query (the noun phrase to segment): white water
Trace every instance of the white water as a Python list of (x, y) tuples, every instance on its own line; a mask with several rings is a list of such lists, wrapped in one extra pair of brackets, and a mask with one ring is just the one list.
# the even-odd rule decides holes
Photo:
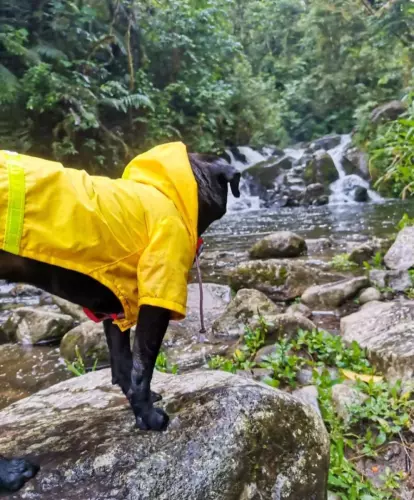
[[(260, 210), (261, 205), (260, 198), (257, 196), (251, 196), (246, 182), (242, 177), (240, 184), (240, 190), (241, 194), (240, 198), (235, 198), (230, 191), (229, 194), (227, 208), (227, 212), (234, 212)], [(246, 163), (236, 159), (230, 150), (226, 150), (226, 152), (229, 156), (231, 161), (230, 162), (235, 168), (241, 172), (260, 162), (264, 161), (269, 158), (272, 152), (271, 148), (265, 148), (266, 157), (258, 152), (247, 146), (243, 146), (237, 148), (240, 153), (246, 157)]]
[(354, 199), (353, 194), (355, 188), (359, 186), (365, 188), (368, 192), (369, 200), (373, 202), (380, 202), (384, 200), (378, 193), (370, 189), (370, 183), (356, 174), (347, 175), (343, 165), (343, 160), (346, 150), (351, 143), (352, 139), (350, 134), (341, 135), (341, 141), (339, 145), (327, 151), (332, 158), (338, 173), (339, 179), (330, 185), (331, 193), (329, 200), (330, 204), (357, 203)]
[[(343, 164), (344, 156), (348, 147), (350, 146), (352, 139), (350, 134), (345, 134), (341, 136), (341, 140), (339, 145), (327, 151), (332, 158), (338, 173), (339, 179), (330, 185), (331, 193), (329, 199), (330, 204), (358, 203), (354, 200), (354, 194), (355, 190), (358, 186), (367, 189), (369, 201), (378, 203), (384, 201), (382, 197), (376, 192), (371, 189), (368, 181), (355, 174), (347, 175)], [(263, 148), (261, 153), (247, 146), (237, 147), (238, 152), (245, 157), (245, 161), (240, 160), (235, 158), (234, 154), (229, 150), (226, 151), (230, 158), (230, 163), (241, 172), (253, 166), (270, 158), (274, 152), (273, 147)], [(240, 185), (241, 197), (237, 200), (230, 192), (228, 202), (228, 212), (242, 212), (255, 211), (260, 209), (262, 205), (260, 198), (257, 196), (251, 196), (246, 181), (242, 178)], [(295, 160), (295, 165), (300, 165), (306, 150), (302, 148), (297, 148), (291, 147), (284, 150), (285, 155), (290, 157)]]

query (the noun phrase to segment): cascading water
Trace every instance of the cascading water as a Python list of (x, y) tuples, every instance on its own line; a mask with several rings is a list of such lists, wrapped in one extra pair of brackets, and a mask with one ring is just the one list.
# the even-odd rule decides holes
[(361, 188), (366, 191), (369, 201), (375, 202), (379, 202), (383, 200), (379, 194), (372, 190), (370, 188), (369, 182), (355, 174), (347, 175), (343, 163), (344, 156), (347, 149), (351, 143), (352, 139), (350, 134), (341, 135), (341, 141), (339, 145), (327, 151), (332, 158), (338, 173), (339, 179), (330, 185), (331, 193), (329, 199), (329, 203), (335, 204), (350, 203), (355, 203), (355, 191), (357, 188)]
[[(283, 151), (277, 150), (273, 147), (262, 148), (260, 152), (246, 146), (238, 147), (236, 152), (231, 150), (226, 151), (232, 165), (241, 172), (273, 157), (282, 159), (287, 157), (291, 162), (291, 167), (281, 167), (282, 189), (286, 188), (292, 192), (296, 188), (296, 192), (301, 189), (305, 189), (304, 173), (315, 152), (311, 145), (308, 149), (292, 147), (284, 149)], [(326, 151), (331, 157), (338, 173), (338, 179), (330, 185), (329, 204), (355, 203), (361, 201), (379, 202), (383, 201), (380, 195), (371, 189), (369, 182), (355, 173), (348, 175), (345, 168), (344, 161), (347, 150), (351, 144), (352, 139), (350, 134), (340, 135), (340, 140), (338, 145)], [(229, 193), (228, 211), (233, 212), (259, 210), (265, 202), (261, 200), (259, 196), (252, 196), (247, 181), (242, 178), (240, 186), (241, 196), (238, 200)], [(275, 182), (279, 183), (279, 178)]]
[[(242, 178), (240, 184), (240, 191), (241, 195), (239, 199), (235, 198), (231, 193), (229, 193), (227, 209), (230, 212), (252, 210), (260, 210), (260, 198), (257, 196), (251, 196), (246, 180)], [(245, 146), (237, 148), (240, 156), (244, 157), (245, 161), (237, 160), (231, 150), (225, 151), (230, 158), (230, 164), (241, 172), (242, 172), (250, 167), (263, 161), (270, 157), (272, 151), (270, 148), (266, 148), (264, 152), (265, 156), (249, 147)]]

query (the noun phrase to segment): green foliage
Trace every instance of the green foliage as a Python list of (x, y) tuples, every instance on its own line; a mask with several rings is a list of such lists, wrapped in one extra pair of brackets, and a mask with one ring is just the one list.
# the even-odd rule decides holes
[(76, 344), (75, 349), (75, 358), (72, 362), (65, 360), (66, 367), (73, 375), (77, 376), (81, 376), (87, 373), (87, 371), (95, 371), (97, 367), (98, 359), (95, 359), (93, 366), (88, 370), (81, 354), (78, 346)]
[(350, 271), (357, 268), (358, 266), (356, 263), (349, 260), (349, 254), (345, 253), (341, 254), (339, 254), (334, 256), (331, 261), (331, 266), (335, 269), (339, 271)]
[(413, 226), (414, 224), (414, 218), (409, 217), (407, 213), (404, 213), (403, 217), (401, 219), (398, 223), (396, 228), (400, 231), (401, 230), (408, 226)]
[(178, 366), (177, 364), (173, 364), (171, 365), (165, 352), (161, 351), (158, 355), (156, 360), (155, 369), (158, 371), (165, 373), (170, 373), (176, 375), (178, 372)]
[[(348, 346), (344, 344), (341, 338), (326, 332), (315, 330), (310, 332), (299, 330), (296, 338), (290, 340), (283, 338), (276, 343), (271, 354), (263, 357), (258, 367), (252, 360), (264, 337), (257, 333), (250, 332), (246, 335), (250, 346), (242, 345), (237, 354), (230, 359), (219, 357), (212, 358), (209, 363), (210, 369), (220, 369), (234, 373), (239, 369), (247, 369), (239, 361), (242, 352), (249, 360), (248, 369), (259, 367), (269, 369), (272, 373), (262, 381), (273, 387), (285, 386), (295, 388), (297, 384), (297, 373), (304, 365), (313, 368), (313, 378), (318, 390), (320, 409), (331, 439), (330, 456), (329, 489), (335, 493), (343, 500), (386, 500), (394, 498), (405, 476), (403, 472), (394, 473), (389, 470), (381, 477), (382, 485), (381, 489), (376, 488), (357, 468), (355, 458), (376, 457), (385, 444), (391, 440), (401, 440), (404, 433), (408, 432), (414, 421), (414, 401), (409, 392), (403, 393), (400, 383), (393, 385), (372, 378), (367, 382), (357, 381), (353, 387), (364, 396), (358, 404), (354, 403), (348, 408), (349, 416), (345, 422), (336, 412), (332, 397), (332, 386), (343, 381), (344, 377), (340, 370), (337, 379), (333, 379), (327, 367), (347, 370), (370, 377), (374, 375), (374, 370), (367, 358), (365, 353), (355, 342)], [(261, 321), (261, 330), (265, 331), (265, 324)]]
[(384, 257), (384, 256), (383, 252), (379, 251), (377, 251), (370, 261), (370, 262), (365, 261), (363, 264), (364, 268), (368, 271), (372, 269), (384, 269), (383, 261)]
[[(123, 0), (63, 2), (59, 0), (39, 2), (4, 0), (0, 8), (0, 137), (3, 147), (48, 157), (73, 165), (114, 174), (138, 151), (167, 140), (183, 140), (193, 151), (218, 152), (226, 146), (243, 143), (257, 146), (307, 140), (330, 131), (347, 132), (353, 127), (355, 110), (358, 117), (367, 116), (376, 103), (398, 97), (402, 89), (409, 87), (412, 67), (411, 43), (412, 7), (407, 0), (400, 0), (391, 8), (381, 11), (381, 2), (375, 2), (376, 14), (366, 7), (368, 3), (357, 0), (316, 0), (312, 2), (297, 0), (209, 0), (198, 2), (190, 0), (169, 0), (134, 2)], [(402, 134), (398, 143), (402, 151), (411, 138), (409, 131), (404, 135), (401, 122), (390, 135)], [(400, 174), (399, 187), (411, 178)], [(398, 162), (408, 162), (408, 154)]]
[(411, 102), (409, 110), (403, 117), (379, 128), (376, 138), (369, 144), (370, 162), (370, 169), (377, 178), (376, 186), (385, 193), (404, 198), (413, 196), (414, 192), (414, 171), (413, 166), (414, 152), (414, 107)]

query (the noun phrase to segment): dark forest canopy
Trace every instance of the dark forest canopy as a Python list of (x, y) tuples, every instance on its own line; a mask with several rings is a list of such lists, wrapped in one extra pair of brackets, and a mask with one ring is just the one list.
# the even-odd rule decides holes
[(110, 173), (138, 151), (163, 141), (181, 139), (193, 150), (215, 152), (228, 145), (242, 144), (259, 145), (303, 141), (328, 132), (348, 132), (374, 105), (408, 94), (412, 82), (414, 5), (408, 0), (375, 1), (359, 0), (21, 0), (0, 0), (0, 135), (2, 147), (37, 154), (94, 170), (103, 168)]

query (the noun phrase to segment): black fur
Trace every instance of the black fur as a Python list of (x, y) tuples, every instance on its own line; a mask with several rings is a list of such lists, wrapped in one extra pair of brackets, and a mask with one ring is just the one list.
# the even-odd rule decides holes
[[(130, 331), (121, 333), (118, 327), (110, 321), (104, 321), (104, 328), (109, 348), (113, 383), (118, 384), (128, 399), (134, 414), (137, 427), (144, 430), (163, 430), (167, 427), (169, 419), (167, 414), (160, 409), (154, 407), (153, 402), (161, 398), (150, 391), (150, 386), (156, 359), (169, 323), (170, 311), (158, 307), (144, 306), (139, 313), (135, 338), (132, 353), (130, 347)], [(60, 297), (87, 308), (96, 313), (119, 313), (123, 310), (117, 298), (105, 287), (93, 279), (83, 274), (0, 251), (0, 279), (31, 284)], [(216, 157), (190, 154), (189, 159), (198, 187), (198, 235), (202, 234), (212, 222), (221, 218), (226, 212), (228, 188), (229, 184), (234, 196), (239, 197), (240, 173), (223, 160)], [(8, 459), (0, 457), (0, 493), (16, 491), (38, 472), (39, 467), (24, 459)]]

